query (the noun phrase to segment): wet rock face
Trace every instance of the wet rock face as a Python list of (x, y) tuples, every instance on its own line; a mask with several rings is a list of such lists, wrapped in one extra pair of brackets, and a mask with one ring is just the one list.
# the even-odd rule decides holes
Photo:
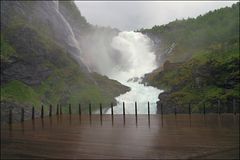
[[(10, 57), (9, 61), (5, 62), (2, 62), (1, 67), (1, 84), (7, 83), (8, 81), (15, 80), (19, 80), (29, 85), (37, 85), (41, 83), (41, 82), (49, 77), (52, 72), (49, 68), (44, 65), (46, 58), (51, 58), (51, 54), (44, 48), (42, 44), (37, 41), (37, 37), (34, 31), (31, 30), (26, 28), (24, 29), (20, 28), (22, 29), (17, 30), (13, 33), (9, 35), (8, 39), (9, 43), (19, 52), (17, 54)], [(49, 55), (48, 57), (45, 55)]]
[[(63, 15), (58, 9), (58, 2), (48, 1), (21, 1), (17, 2), (5, 1), (0, 3), (3, 7), (3, 10), (1, 12), (1, 17), (3, 17), (1, 24), (1, 30), (7, 31), (7, 33), (9, 29), (10, 31), (15, 30), (12, 28), (21, 28), (22, 32), (15, 33), (15, 38), (19, 39), (20, 35), (24, 37), (22, 40), (24, 44), (29, 43), (29, 45), (32, 50), (28, 51), (33, 51), (38, 50), (36, 53), (40, 54), (46, 52), (46, 51), (39, 49), (47, 49), (36, 44), (31, 47), (32, 42), (27, 38), (28, 36), (37, 38), (37, 33), (27, 32), (28, 27), (36, 29), (42, 35), (46, 34), (48, 38), (50, 38), (57, 44), (63, 48), (71, 55), (73, 59), (79, 63), (81, 69), (84, 73), (88, 74), (88, 70), (81, 58), (81, 50), (77, 41), (76, 40), (76, 36), (73, 31), (72, 27)], [(18, 47), (26, 47), (26, 46), (18, 44)], [(17, 14), (19, 17), (15, 18)], [(8, 28), (10, 25), (11, 29)], [(11, 34), (10, 32), (6, 34)], [(28, 52), (29, 54), (33, 52)], [(21, 24), (21, 26), (17, 25)]]
[(167, 114), (168, 113), (173, 113), (174, 111), (174, 106), (169, 97), (170, 95), (170, 93), (166, 92), (162, 92), (164, 93), (160, 93), (158, 99), (159, 97), (159, 101), (157, 103), (157, 114), (161, 114), (161, 105), (163, 108), (162, 107), (163, 113)]
[(38, 85), (51, 74), (52, 71), (49, 69), (45, 67), (41, 67), (39, 66), (35, 63), (29, 63), (26, 61), (18, 61), (16, 62), (7, 64), (2, 70), (1, 82), (3, 83), (7, 83), (9, 81), (14, 80), (18, 80), (22, 81), (26, 84), (31, 85)]
[[(157, 114), (161, 114), (161, 110), (165, 114), (174, 114), (176, 110), (176, 113), (188, 113), (188, 108), (187, 104), (184, 104), (180, 105), (174, 102), (171, 97), (171, 92), (162, 92), (161, 94), (160, 92), (158, 99), (159, 97), (159, 101), (157, 103)], [(161, 109), (161, 104), (162, 106), (162, 110)]]

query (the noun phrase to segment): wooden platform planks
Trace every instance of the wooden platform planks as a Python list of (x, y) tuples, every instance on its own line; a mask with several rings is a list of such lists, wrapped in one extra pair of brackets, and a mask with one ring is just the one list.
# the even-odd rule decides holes
[(92, 115), (91, 118), (87, 115), (77, 116), (79, 115), (67, 115), (47, 117), (43, 119), (40, 118), (33, 121), (29, 120), (22, 123), (18, 123), (10, 125), (3, 125), (1, 129), (1, 158), (22, 158), (26, 159), (43, 158), (58, 158), (70, 159), (89, 158), (93, 159), (100, 158), (104, 159), (123, 158), (129, 159), (130, 158), (138, 159), (155, 158), (161, 159), (176, 158), (210, 158), (219, 157), (231, 159), (235, 158), (239, 158), (239, 115), (225, 114), (220, 116), (215, 114), (203, 116), (204, 115), (179, 115), (176, 116), (172, 115), (151, 115), (149, 124), (147, 115), (138, 115), (137, 123), (134, 115), (126, 115), (125, 124), (122, 115), (114, 115), (113, 120), (110, 115), (103, 115), (101, 124), (100, 115)]

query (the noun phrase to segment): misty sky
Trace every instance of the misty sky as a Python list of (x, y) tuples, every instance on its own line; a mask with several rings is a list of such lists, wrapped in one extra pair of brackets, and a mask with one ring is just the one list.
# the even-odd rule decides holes
[(142, 28), (150, 28), (155, 25), (159, 25), (166, 24), (177, 19), (192, 17), (196, 17), (201, 14), (207, 13), (208, 11), (220, 8), (227, 6), (230, 6), (238, 1), (211, 1), (213, 2), (199, 1), (194, 2), (192, 1), (185, 1), (181, 2), (175, 1), (169, 1), (147, 2), (141, 1), (137, 2), (131, 1), (115, 1), (110, 2), (104, 1), (75, 1), (81, 12), (86, 18), (89, 23), (104, 26), (109, 26), (117, 28), (121, 30), (134, 30)]

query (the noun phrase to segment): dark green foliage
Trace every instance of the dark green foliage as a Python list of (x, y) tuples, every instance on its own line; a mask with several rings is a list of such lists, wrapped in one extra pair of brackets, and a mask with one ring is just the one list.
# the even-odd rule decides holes
[[(226, 7), (218, 10), (212, 11), (202, 16), (197, 17), (196, 19), (178, 20), (162, 26), (156, 26), (151, 29), (143, 30), (141, 31), (149, 35), (154, 34), (158, 36), (166, 46), (167, 46), (174, 42), (177, 44), (172, 53), (165, 58), (169, 59), (173, 65), (178, 61), (182, 61), (181, 65), (171, 69), (154, 72), (147, 77), (149, 84), (164, 89), (169, 92), (168, 98), (178, 104), (193, 102), (197, 104), (194, 109), (195, 111), (201, 108), (204, 102), (216, 103), (219, 99), (223, 104), (231, 103), (233, 98), (239, 99), (239, 81), (240, 79), (239, 70), (239, 2), (231, 7)], [(183, 55), (188, 55), (187, 58)]]
[(208, 49), (217, 47), (217, 45), (222, 45), (222, 46), (230, 44), (239, 44), (239, 3), (237, 3), (232, 5), (232, 7), (227, 7), (223, 8), (213, 11), (208, 12), (207, 14), (198, 16), (196, 19), (190, 18), (186, 20), (185, 19), (181, 20), (177, 20), (170, 23), (166, 25), (159, 26), (155, 26), (151, 29), (142, 29), (141, 32), (146, 33), (151, 36), (155, 36), (160, 38), (162, 40), (161, 43), (163, 50), (168, 47), (173, 43), (176, 43), (176, 46), (173, 51), (172, 55), (168, 57), (172, 62), (177, 61), (185, 61), (187, 57), (187, 59), (191, 58), (194, 53), (204, 50), (208, 50)]

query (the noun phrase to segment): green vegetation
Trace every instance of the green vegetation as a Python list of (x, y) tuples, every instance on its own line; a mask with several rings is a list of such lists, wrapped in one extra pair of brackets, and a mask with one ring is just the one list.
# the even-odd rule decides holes
[(177, 20), (165, 25), (155, 26), (151, 29), (141, 29), (140, 31), (149, 35), (158, 37), (162, 40), (160, 46), (161, 44), (161, 52), (167, 49), (173, 43), (177, 44), (176, 45), (171, 54), (166, 58), (173, 62), (185, 61), (191, 58), (193, 55), (203, 51), (220, 48), (226, 46), (234, 44), (239, 44), (239, 2), (229, 7), (222, 8), (217, 10), (208, 12), (207, 14), (198, 16), (196, 19), (192, 18), (185, 19), (181, 20)]
[[(149, 84), (159, 88), (163, 88), (169, 93), (168, 98), (175, 103), (182, 104), (192, 102), (197, 103), (194, 109), (195, 111), (201, 108), (203, 102), (215, 103), (219, 99), (223, 103), (227, 104), (234, 98), (239, 100), (239, 79), (240, 81), (239, 69), (239, 2), (231, 7), (226, 7), (206, 14), (195, 19), (182, 20), (178, 20), (162, 26), (156, 26), (151, 29), (141, 30), (143, 32), (147, 34), (154, 34), (160, 37), (165, 47), (169, 46), (174, 42), (176, 45), (171, 54), (167, 55), (166, 60), (170, 60), (171, 67), (167, 68), (165, 64), (161, 71), (151, 73), (146, 78)], [(182, 63), (175, 63), (180, 61)]]
[[(52, 24), (44, 24), (42, 19), (36, 18), (34, 14), (37, 2), (19, 2), (25, 14), (19, 11), (19, 7), (16, 3), (6, 2), (1, 2), (1, 4), (5, 5), (1, 11), (3, 18), (1, 22), (1, 65), (1, 77), (1, 98), (1, 102), (10, 102), (16, 104), (27, 106), (33, 106), (40, 107), (41, 105), (45, 105), (61, 103), (63, 106), (67, 106), (70, 102), (73, 106), (77, 106), (80, 102), (85, 107), (89, 102), (98, 104), (101, 103), (109, 103), (115, 101), (114, 97), (126, 92), (128, 88), (115, 81), (109, 79), (95, 73), (90, 73), (81, 68), (79, 64), (71, 55), (56, 37), (53, 36), (52, 28)], [(86, 27), (87, 23), (80, 14), (73, 2), (59, 2), (61, 9), (65, 9), (66, 19), (73, 22), (77, 19), (83, 21), (78, 21), (75, 27), (79, 27), (78, 25), (82, 24)], [(30, 21), (28, 16), (33, 16)]]
[(39, 96), (32, 88), (25, 84), (19, 81), (15, 80), (11, 81), (2, 87), (1, 88), (1, 101), (8, 101), (20, 103), (24, 103), (30, 105), (40, 106), (40, 98)]
[[(17, 80), (9, 81), (8, 83), (1, 85), (1, 101), (7, 101), (19, 103), (27, 105), (33, 105), (38, 107), (42, 104), (44, 105), (55, 104), (60, 103), (65, 106), (70, 103), (76, 106), (78, 103), (87, 104), (90, 102), (93, 103), (106, 103), (115, 102), (114, 97), (128, 90), (128, 88), (123, 86), (116, 81), (110, 80), (106, 77), (101, 76), (97, 74), (83, 73), (80, 68), (78, 63), (70, 57), (71, 56), (60, 47), (54, 43), (54, 41), (48, 38), (44, 35), (41, 35), (32, 28), (30, 26), (28, 33), (33, 32), (34, 37), (29, 37), (27, 38), (31, 39), (32, 45), (37, 44), (37, 47), (29, 48), (24, 49), (25, 53), (21, 52), (17, 48), (15, 53), (16, 44), (11, 45), (2, 40), (1, 43), (6, 43), (3, 51), (1, 55), (8, 55), (8, 57), (17, 57), (19, 61), (34, 61), (44, 68), (51, 70), (51, 75), (46, 79), (42, 81), (39, 85), (33, 86), (25, 84), (21, 80)], [(45, 50), (46, 53), (41, 53), (45, 61), (39, 61), (38, 50), (46, 49)], [(18, 34), (18, 30), (12, 30), (7, 36)], [(1, 57), (1, 62), (6, 63), (6, 60)], [(89, 76), (94, 78), (92, 80), (88, 78)], [(94, 83), (94, 81), (98, 82), (98, 85)], [(30, 53), (29, 49), (30, 49), (32, 53)], [(22, 37), (24, 39), (27, 37)], [(31, 57), (28, 55), (31, 54)]]

